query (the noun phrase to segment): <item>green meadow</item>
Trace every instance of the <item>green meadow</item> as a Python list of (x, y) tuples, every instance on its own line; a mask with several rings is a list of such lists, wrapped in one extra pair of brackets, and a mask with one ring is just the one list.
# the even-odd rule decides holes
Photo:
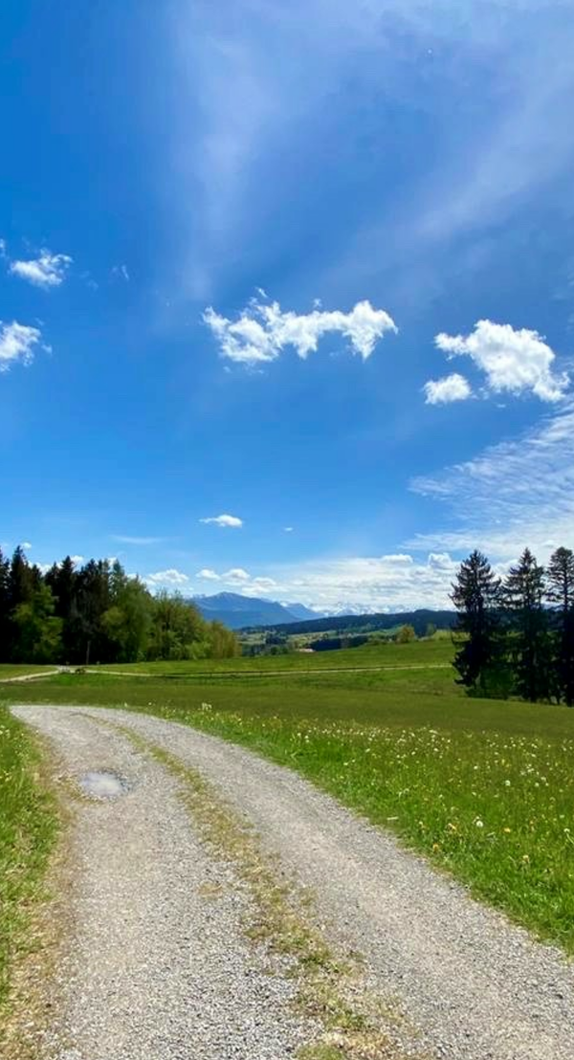
[(21, 685), (4, 686), (5, 698), (13, 702), (75, 703), (126, 707), (185, 723), (243, 745), (297, 771), (359, 813), (396, 833), (404, 844), (424, 854), (437, 867), (469, 886), (475, 895), (501, 909), (542, 938), (554, 941), (574, 953), (574, 712), (564, 707), (467, 698), (454, 682), (450, 643), (439, 640), (402, 645), (379, 645), (312, 656), (294, 655), (209, 663), (147, 664), (120, 667), (128, 676), (116, 676), (103, 666), (96, 674), (65, 674)]

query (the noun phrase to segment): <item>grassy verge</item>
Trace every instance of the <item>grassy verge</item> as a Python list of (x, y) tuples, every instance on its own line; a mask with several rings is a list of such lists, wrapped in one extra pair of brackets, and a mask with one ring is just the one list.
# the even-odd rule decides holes
[(0, 664), (0, 681), (24, 676), (31, 674), (40, 674), (46, 671), (54, 670), (56, 666), (48, 665), (9, 664)]
[(32, 943), (29, 930), (36, 902), (41, 897), (44, 876), (57, 835), (57, 817), (54, 803), (41, 781), (39, 752), (33, 737), (0, 703), (0, 1021), (6, 1012), (10, 993), (11, 972), (16, 961), (26, 953)]
[(26, 687), (11, 687), (19, 701), (70, 702), (126, 706), (190, 724), (246, 746), (295, 769), (346, 804), (396, 832), (403, 840), (472, 888), (475, 894), (507, 912), (517, 921), (574, 954), (574, 710), (513, 702), (469, 700), (460, 694), (442, 671), (384, 674), (375, 685), (356, 675), (350, 687), (345, 674), (327, 684), (286, 675), (284, 680), (246, 686), (244, 681), (204, 684), (150, 679), (146, 682), (106, 677), (60, 677)]

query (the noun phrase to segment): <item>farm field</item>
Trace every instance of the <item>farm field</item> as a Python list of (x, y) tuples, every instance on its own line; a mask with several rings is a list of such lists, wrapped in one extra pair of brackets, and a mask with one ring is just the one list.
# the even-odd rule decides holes
[[(563, 707), (467, 698), (453, 682), (452, 669), (435, 667), (448, 662), (444, 641), (382, 647), (377, 653), (397, 666), (396, 660), (409, 660), (412, 668), (371, 673), (320, 673), (327, 663), (322, 655), (308, 675), (286, 673), (266, 679), (258, 667), (293, 658), (286, 656), (262, 660), (231, 660), (247, 677), (254, 662), (260, 675), (256, 682), (220, 676), (202, 680), (198, 663), (179, 664), (179, 673), (156, 666), (153, 677), (133, 679), (106, 673), (60, 676), (4, 688), (11, 702), (61, 703), (119, 706), (185, 723), (243, 745), (296, 770), (348, 806), (396, 833), (402, 842), (425, 854), (437, 867), (453, 874), (476, 894), (537, 933), (574, 953), (574, 780), (571, 767), (574, 750), (574, 713)], [(359, 660), (374, 657), (374, 648), (327, 654)], [(142, 666), (125, 667), (125, 672), (141, 672)]]
[(247, 675), (278, 671), (343, 669), (347, 668), (426, 665), (449, 665), (452, 658), (452, 646), (450, 639), (435, 639), (417, 641), (405, 644), (385, 643), (374, 643), (351, 649), (317, 652), (297, 652), (285, 654), (219, 659), (188, 660), (179, 662), (143, 662), (139, 663), (103, 665), (97, 668), (105, 672), (123, 670), (130, 672), (180, 676), (219, 672), (237, 672)]

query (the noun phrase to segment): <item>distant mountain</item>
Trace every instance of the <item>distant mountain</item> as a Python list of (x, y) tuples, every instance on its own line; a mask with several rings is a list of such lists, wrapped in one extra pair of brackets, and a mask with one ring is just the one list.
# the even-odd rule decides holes
[(288, 607), (277, 602), (229, 592), (223, 592), (209, 596), (200, 596), (193, 598), (192, 602), (197, 606), (206, 619), (220, 621), (232, 629), (259, 626), (270, 626), (317, 617), (316, 613), (309, 611), (301, 605), (294, 605), (296, 610), (292, 611)]
[(451, 629), (457, 620), (457, 612), (450, 610), (417, 609), (413, 611), (384, 612), (353, 614), (349, 613), (282, 624), (267, 625), (267, 630), (290, 635), (329, 632), (365, 633), (394, 628), (404, 624), (412, 624), (418, 636), (423, 636), (428, 625), (432, 624), (441, 629)]
[(290, 603), (286, 602), (281, 605), (285, 607), (294, 618), (300, 620), (309, 620), (326, 617), (329, 612), (313, 610), (300, 603)]

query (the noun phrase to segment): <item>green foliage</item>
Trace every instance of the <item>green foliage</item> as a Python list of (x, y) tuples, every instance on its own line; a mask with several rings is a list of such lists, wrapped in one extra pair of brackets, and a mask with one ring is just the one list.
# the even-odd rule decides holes
[(398, 644), (405, 644), (415, 640), (416, 638), (416, 633), (414, 627), (410, 624), (406, 624), (401, 626), (396, 635), (395, 639)]
[(54, 616), (55, 604), (52, 592), (48, 585), (41, 584), (33, 590), (28, 600), (17, 605), (12, 612), (12, 656), (15, 661), (23, 662), (46, 663), (59, 656), (61, 645), (62, 620)]
[(117, 648), (117, 660), (121, 662), (132, 662), (144, 658), (153, 619), (153, 600), (143, 584), (136, 578), (128, 579), (124, 575), (122, 579), (115, 577), (111, 587), (112, 606), (102, 615), (102, 626), (108, 638)]
[(230, 657), (240, 653), (237, 638), (220, 623), (206, 623), (195, 606), (179, 597), (166, 594), (153, 597), (138, 577), (128, 577), (119, 561), (91, 560), (78, 570), (69, 556), (51, 568), (44, 576), (38, 567), (29, 564), (21, 548), (17, 548), (10, 563), (0, 552), (0, 663), (62, 663), (66, 664), (127, 663), (147, 658), (175, 660)]

